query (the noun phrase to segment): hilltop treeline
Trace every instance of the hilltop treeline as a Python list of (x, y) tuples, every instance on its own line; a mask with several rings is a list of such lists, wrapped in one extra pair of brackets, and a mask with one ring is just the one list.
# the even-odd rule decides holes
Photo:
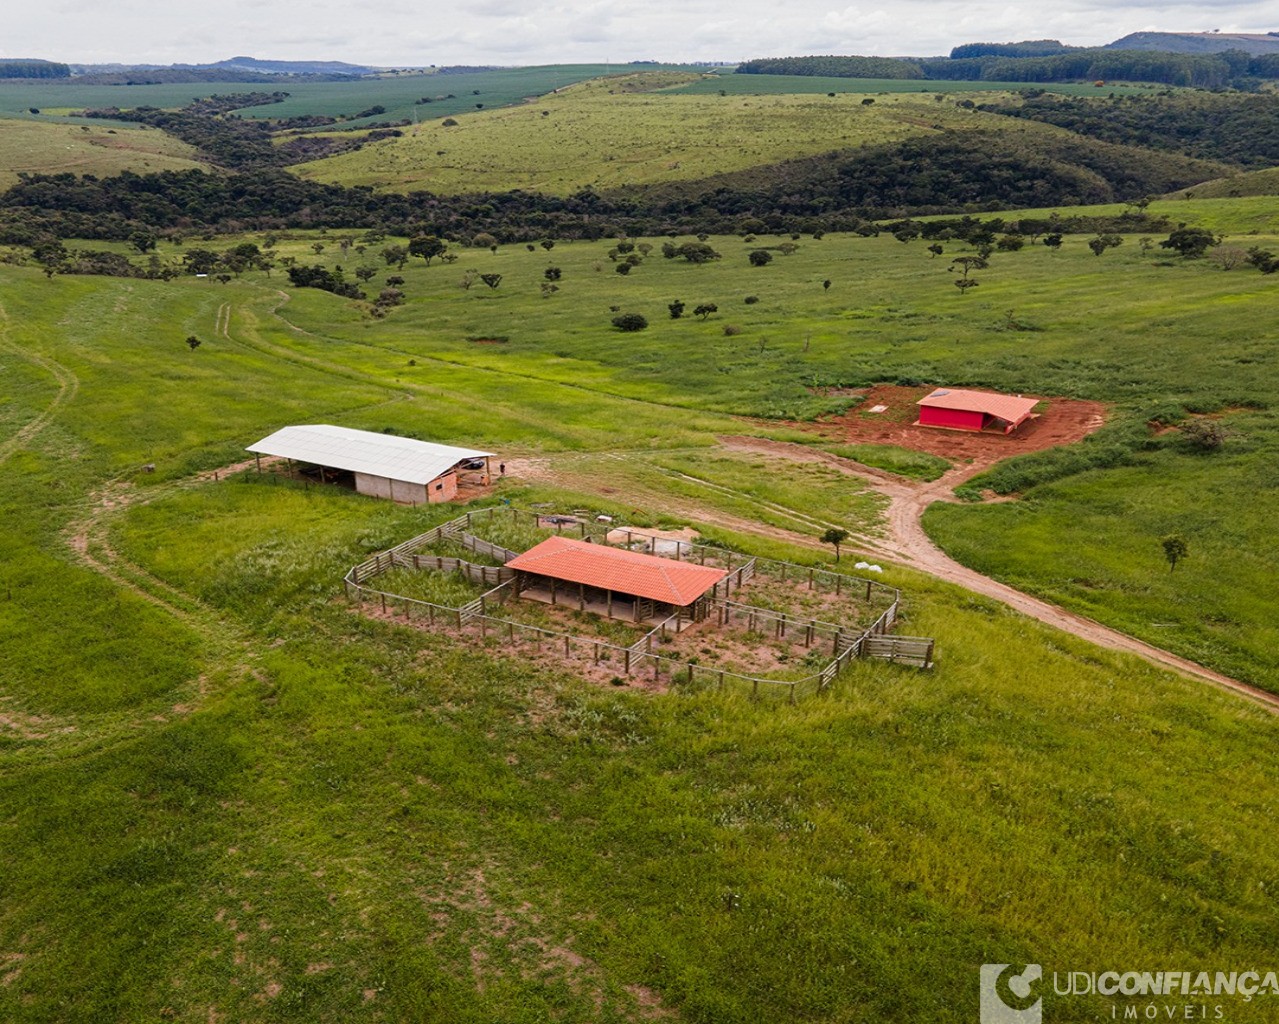
[(1067, 46), (1059, 41), (1051, 39), (1045, 39), (1006, 43), (971, 43), (954, 47), (949, 54), (951, 59), (961, 59), (991, 56), (1012, 57), (1036, 57), (1054, 55), (1077, 48)]
[(70, 68), (66, 64), (41, 60), (26, 60), (0, 59), (0, 79), (50, 79), (70, 77)]
[(1228, 87), (1253, 88), (1263, 79), (1279, 77), (1279, 60), (1274, 55), (1252, 56), (1238, 49), (1209, 54), (1191, 54), (1141, 50), (1116, 50), (1100, 48), (1068, 48), (1041, 55), (1004, 55), (997, 48), (1027, 46), (1036, 44), (967, 44), (996, 52), (947, 58), (913, 60), (858, 56), (814, 56), (753, 60), (738, 66), (737, 74), (779, 74), (832, 77), (955, 80), (1004, 82), (1133, 81), (1214, 89)]
[(917, 63), (901, 59), (867, 56), (829, 56), (816, 56), (757, 59), (744, 62), (736, 68), (736, 74), (758, 74), (889, 79), (922, 79), (926, 75)]
[(1078, 134), (1111, 143), (1141, 147), (1224, 161), (1246, 168), (1259, 168), (1279, 164), (1279, 94), (1262, 93), (1243, 97), (1224, 95), (1179, 95), (1102, 99), (1067, 97), (1044, 94), (1018, 102), (981, 105), (983, 111), (1038, 121), (1067, 129)]

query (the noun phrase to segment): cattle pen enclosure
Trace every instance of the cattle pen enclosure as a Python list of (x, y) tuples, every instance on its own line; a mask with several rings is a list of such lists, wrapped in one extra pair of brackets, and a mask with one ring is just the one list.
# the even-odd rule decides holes
[[(620, 685), (630, 680), (657, 687), (733, 689), (795, 701), (798, 696), (824, 691), (855, 658), (875, 658), (922, 668), (932, 667), (934, 642), (928, 638), (891, 635), (901, 607), (901, 591), (876, 580), (742, 554), (723, 547), (664, 537), (582, 515), (551, 515), (504, 506), (473, 510), (353, 566), (344, 577), (345, 594), (363, 610), (430, 630), (470, 636), (480, 642), (537, 658), (555, 656), (586, 676)], [(638, 598), (621, 619), (583, 586), (540, 594), (532, 601), (521, 599), (519, 573), (507, 565), (521, 553), (505, 545), (531, 546), (546, 538), (567, 534), (585, 542), (723, 570), (720, 578), (694, 610), (642, 616)]]

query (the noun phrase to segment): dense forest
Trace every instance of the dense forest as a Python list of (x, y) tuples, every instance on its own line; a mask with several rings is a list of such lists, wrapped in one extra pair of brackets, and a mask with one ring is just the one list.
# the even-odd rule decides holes
[(26, 60), (0, 59), (0, 79), (40, 79), (69, 78), (71, 73), (69, 66), (63, 63), (40, 60)]
[(1141, 50), (1121, 50), (1101, 48), (1064, 48), (1040, 55), (1018, 54), (1017, 48), (1047, 47), (1055, 41), (1007, 44), (970, 44), (955, 49), (950, 58), (912, 60), (854, 56), (812, 56), (751, 60), (738, 67), (737, 74), (778, 74), (835, 77), (987, 81), (1004, 82), (1129, 81), (1214, 89), (1230, 87), (1255, 88), (1262, 79), (1279, 77), (1279, 62), (1274, 55), (1254, 56), (1235, 50), (1209, 54), (1191, 54)]
[(1029, 97), (1022, 102), (981, 105), (980, 110), (1052, 124), (1097, 140), (1224, 161), (1246, 168), (1261, 168), (1279, 163), (1279, 94), (1263, 93), (1244, 97), (1200, 94), (1098, 99), (1043, 95)]

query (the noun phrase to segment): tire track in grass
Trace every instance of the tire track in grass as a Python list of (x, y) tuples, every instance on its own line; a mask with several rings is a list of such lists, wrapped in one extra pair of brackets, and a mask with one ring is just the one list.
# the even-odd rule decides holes
[(58, 384), (58, 392), (50, 404), (34, 418), (15, 432), (12, 436), (0, 443), (0, 464), (4, 463), (16, 452), (36, 436), (55, 419), (63, 407), (75, 398), (79, 389), (80, 381), (73, 371), (52, 359), (22, 348), (9, 339), (9, 315), (0, 303), (0, 351), (7, 352), (49, 373)]

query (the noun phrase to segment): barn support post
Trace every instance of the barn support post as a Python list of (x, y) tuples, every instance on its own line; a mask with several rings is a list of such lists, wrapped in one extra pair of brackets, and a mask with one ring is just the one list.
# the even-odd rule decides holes
[(260, 454), (255, 453), (255, 460), (257, 473), (261, 474), (262, 471), (261, 466), (261, 461)]
[(814, 589), (814, 570), (810, 568), (808, 576), (808, 588), (810, 591)]
[(551, 603), (553, 606), (557, 605), (557, 589), (555, 577), (550, 577)]
[(866, 586), (866, 596), (865, 600), (866, 600), (868, 604), (871, 600), (872, 584), (868, 579)]
[(435, 621), (435, 609), (433, 605), (428, 605), (428, 619), (430, 627), (434, 627)]
[(612, 619), (613, 613), (613, 592), (609, 590), (606, 591), (607, 617)]
[(628, 677), (631, 673), (631, 649), (627, 647), (624, 651), (624, 672)]
[(841, 586), (842, 576), (837, 574), (835, 578), (836, 578), (836, 593), (839, 597), (841, 593)]
[(584, 611), (585, 609), (584, 585), (579, 582), (579, 611)]
[(381, 602), (382, 612), (385, 614), (387, 610), (387, 602), (385, 592), (381, 596)]

